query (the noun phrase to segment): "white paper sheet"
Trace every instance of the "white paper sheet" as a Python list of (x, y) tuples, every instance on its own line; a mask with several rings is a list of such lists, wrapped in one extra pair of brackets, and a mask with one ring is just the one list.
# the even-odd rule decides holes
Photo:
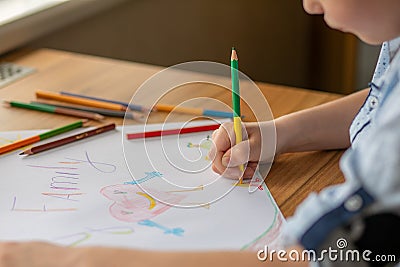
[[(240, 250), (247, 249), (256, 250), (266, 245), (270, 247), (280, 247), (279, 233), (284, 220), (280, 211), (265, 185), (253, 194), (249, 194), (247, 186), (235, 186), (235, 181), (220, 177), (211, 170), (207, 153), (210, 146), (209, 132), (181, 135), (179, 139), (175, 136), (127, 141), (122, 135), (122, 128), (117, 130), (36, 155), (23, 158), (17, 155), (21, 150), (0, 157), (0, 240), (42, 240), (70, 246), (102, 245), (146, 249), (169, 250), (200, 250), (227, 249)], [(5, 143), (38, 133), (40, 131), (0, 132), (0, 144)], [(130, 126), (123, 129), (124, 133), (141, 131), (144, 126)], [(170, 124), (162, 127), (176, 128), (180, 124)], [(160, 128), (160, 125), (152, 125), (146, 130)]]

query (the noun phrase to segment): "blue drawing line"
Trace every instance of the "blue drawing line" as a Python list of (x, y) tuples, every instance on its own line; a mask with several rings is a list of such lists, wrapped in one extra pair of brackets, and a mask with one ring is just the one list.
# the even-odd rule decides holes
[(158, 228), (164, 231), (164, 234), (172, 234), (178, 236), (183, 236), (184, 230), (181, 228), (175, 228), (171, 229), (161, 225), (153, 221), (149, 220), (141, 220), (143, 221), (139, 221), (138, 224), (141, 225)]
[(154, 178), (161, 177), (163, 176), (163, 174), (159, 172), (155, 171), (151, 172), (145, 172), (146, 176), (137, 180), (132, 181), (123, 183), (126, 184), (130, 184), (134, 185), (136, 184), (140, 184)]
[(14, 196), (13, 201), (13, 202), (12, 206), (11, 211), (14, 211), (15, 210), (16, 202), (16, 196)]
[[(75, 159), (66, 157), (66, 159), (71, 160), (77, 162), (87, 163), (95, 169), (103, 173), (111, 173), (115, 172), (117, 168), (116, 166), (112, 164), (99, 162), (93, 161), (90, 159), (87, 151), (85, 151), (85, 154), (86, 160)], [(101, 169), (99, 166), (108, 167), (110, 167), (110, 169), (108, 170)]]

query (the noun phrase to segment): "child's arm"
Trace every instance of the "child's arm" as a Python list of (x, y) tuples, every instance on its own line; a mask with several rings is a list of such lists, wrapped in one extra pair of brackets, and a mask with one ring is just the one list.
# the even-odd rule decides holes
[(279, 118), (275, 120), (278, 140), (277, 154), (289, 152), (311, 151), (316, 150), (339, 149), (347, 148), (350, 144), (349, 129), (352, 121), (368, 95), (368, 88), (334, 101), (311, 108), (290, 114)]
[[(258, 161), (269, 161), (275, 154), (277, 155), (290, 152), (294, 152), (346, 148), (350, 145), (349, 128), (352, 121), (368, 95), (368, 89), (364, 90), (325, 104), (283, 116), (275, 120), (276, 133), (276, 150), (274, 152), (275, 145), (273, 142), (275, 139), (270, 137), (274, 132), (272, 122), (251, 123), (245, 123), (244, 136), (248, 136), (245, 140), (237, 145), (230, 145), (235, 143), (235, 136), (233, 133), (233, 126), (230, 122), (225, 124), (213, 133), (213, 140), (215, 145), (211, 150), (209, 156), (213, 161), (213, 170), (218, 173), (222, 174), (226, 177), (238, 178), (240, 176), (239, 165), (248, 163), (244, 175), (245, 178), (252, 177), (253, 173)], [(259, 147), (262, 139), (263, 148)]]

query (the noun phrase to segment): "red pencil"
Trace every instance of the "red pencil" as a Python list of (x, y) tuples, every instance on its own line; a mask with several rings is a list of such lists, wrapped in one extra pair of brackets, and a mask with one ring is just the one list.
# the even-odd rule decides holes
[(220, 126), (220, 124), (214, 124), (210, 125), (206, 125), (202, 126), (191, 127), (176, 129), (157, 131), (153, 131), (141, 133), (135, 133), (127, 134), (127, 138), (128, 140), (132, 139), (147, 138), (163, 136), (168, 135), (185, 134), (199, 132), (210, 131), (218, 129)]

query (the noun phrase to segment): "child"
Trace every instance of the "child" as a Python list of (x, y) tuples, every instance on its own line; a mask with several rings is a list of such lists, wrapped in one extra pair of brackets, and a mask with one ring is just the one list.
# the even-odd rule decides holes
[[(356, 34), (362, 40), (371, 44), (384, 43), (370, 91), (364, 90), (330, 103), (278, 118), (275, 122), (277, 133), (277, 154), (288, 152), (329, 149), (349, 148), (341, 160), (341, 168), (347, 180), (344, 184), (328, 188), (318, 195), (312, 194), (298, 209), (294, 217), (289, 220), (286, 234), (290, 245), (294, 245), (297, 250), (312, 249), (319, 252), (330, 247), (334, 249), (341, 248), (338, 239), (344, 239), (347, 243), (347, 247), (362, 250), (371, 250), (372, 254), (367, 255), (370, 259), (379, 254), (396, 254), (399, 247), (400, 179), (400, 55), (398, 51), (400, 43), (400, 30), (400, 0), (303, 0), (305, 11), (312, 14), (323, 14), (327, 24), (333, 28)], [(252, 252), (216, 252), (188, 253), (143, 251), (96, 247), (71, 249), (43, 243), (0, 243), (0, 267), (39, 266), (176, 266), (256, 266), (262, 264)], [(255, 124), (245, 124), (249, 139), (231, 148), (235, 140), (229, 140), (227, 132), (232, 132), (232, 125), (227, 124), (214, 133), (213, 138), (217, 146), (212, 153), (215, 157), (213, 164), (214, 170), (220, 173), (224, 172), (228, 176), (238, 177), (238, 165), (246, 163), (246, 153), (238, 153), (241, 147), (250, 147), (250, 160), (257, 160), (262, 153), (259, 148), (262, 141), (259, 134), (260, 128)], [(306, 261), (286, 262), (275, 259), (271, 264), (280, 265), (286, 264), (307, 266)], [(395, 264), (395, 262), (365, 260), (357, 264)], [(322, 261), (321, 264), (353, 264), (356, 262), (334, 261)], [(254, 164), (249, 164), (245, 172), (245, 177), (251, 177)], [(267, 125), (261, 122), (261, 129)]]
[[(312, 194), (298, 208), (294, 217), (289, 219), (286, 231), (289, 244), (300, 244), (305, 248), (319, 252), (330, 247), (335, 249), (340, 248), (339, 239), (346, 241), (346, 248), (353, 248), (362, 251), (368, 250), (372, 252), (367, 258), (373, 261), (377, 255), (395, 255), (399, 261), (400, 233), (398, 228), (400, 224), (400, 61), (400, 17), (396, 14), (400, 9), (400, 0), (312, 0), (303, 2), (306, 11), (313, 14), (323, 14), (328, 26), (356, 34), (359, 38), (371, 44), (375, 44), (390, 40), (384, 43), (369, 91), (364, 90), (330, 103), (306, 110), (284, 116), (275, 120), (277, 135), (276, 154), (288, 152), (347, 148), (351, 145), (342, 158), (340, 165), (346, 179), (344, 184), (328, 188), (318, 195)], [(249, 137), (238, 145), (231, 147), (235, 140), (229, 140), (230, 135), (234, 139), (232, 125), (228, 124), (214, 133), (213, 138), (216, 144), (214, 164), (214, 170), (229, 177), (240, 177), (238, 165), (250, 163), (243, 176), (250, 178), (254, 172), (254, 161), (259, 159), (261, 153), (259, 146), (262, 141), (260, 132), (268, 127), (268, 123), (254, 124), (245, 124)], [(389, 263), (367, 262), (376, 265)]]

